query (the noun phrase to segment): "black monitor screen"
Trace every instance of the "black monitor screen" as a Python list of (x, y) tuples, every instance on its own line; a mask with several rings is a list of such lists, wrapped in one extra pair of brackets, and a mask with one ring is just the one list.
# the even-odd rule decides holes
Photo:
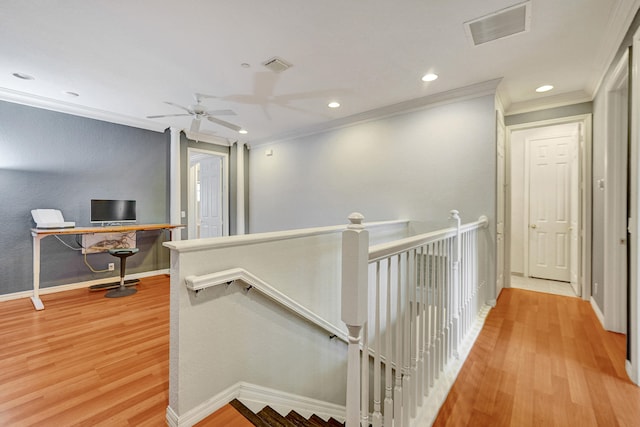
[(106, 222), (110, 223), (119, 222), (136, 222), (136, 200), (115, 200), (91, 199), (90, 222)]

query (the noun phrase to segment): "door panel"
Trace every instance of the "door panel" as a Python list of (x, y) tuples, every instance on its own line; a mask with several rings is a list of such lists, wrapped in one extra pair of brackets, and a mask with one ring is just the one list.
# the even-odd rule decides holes
[(214, 155), (200, 160), (200, 238), (215, 237), (222, 236), (222, 212), (221, 208), (222, 180), (222, 158)]
[(570, 137), (548, 137), (529, 140), (530, 154), (530, 177), (529, 182), (530, 205), (529, 222), (530, 226), (529, 239), (530, 243), (529, 264), (529, 275), (533, 277), (570, 282), (569, 258), (570, 238), (569, 229), (570, 225), (569, 218), (571, 197), (570, 174), (570, 149), (574, 139)]

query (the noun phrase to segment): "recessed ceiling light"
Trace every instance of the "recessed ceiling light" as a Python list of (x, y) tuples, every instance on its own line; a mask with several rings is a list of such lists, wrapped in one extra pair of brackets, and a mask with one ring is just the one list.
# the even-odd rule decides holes
[(78, 97), (79, 95), (78, 93), (71, 91), (64, 91), (63, 93), (70, 96), (74, 97)]
[(32, 76), (24, 73), (15, 72), (15, 73), (11, 74), (15, 77), (24, 80), (32, 80), (36, 79)]
[(552, 85), (545, 85), (538, 87), (536, 90), (536, 92), (540, 93), (549, 91), (553, 89), (555, 87)]
[(248, 134), (248, 131), (244, 129), (240, 129), (238, 132), (241, 134)]
[(330, 108), (336, 108), (340, 107), (340, 103), (335, 101), (333, 101), (328, 104), (329, 109)]
[(422, 77), (422, 81), (427, 82), (435, 81), (438, 77), (439, 76), (433, 73), (427, 73)]

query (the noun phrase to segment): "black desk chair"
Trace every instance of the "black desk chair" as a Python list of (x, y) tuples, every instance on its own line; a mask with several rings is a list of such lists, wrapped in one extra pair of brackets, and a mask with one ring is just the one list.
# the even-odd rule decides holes
[(123, 297), (135, 294), (137, 291), (137, 289), (130, 287), (126, 287), (124, 278), (125, 276), (126, 258), (135, 254), (140, 250), (137, 248), (120, 248), (116, 249), (109, 249), (109, 253), (114, 256), (120, 258), (120, 286), (117, 288), (110, 291), (105, 294), (105, 297), (110, 298), (114, 298)]

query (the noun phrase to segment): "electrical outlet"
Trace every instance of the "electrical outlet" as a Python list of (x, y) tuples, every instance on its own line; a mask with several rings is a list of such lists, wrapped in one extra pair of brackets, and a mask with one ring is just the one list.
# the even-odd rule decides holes
[(594, 291), (593, 293), (595, 294), (598, 294), (598, 283), (596, 282), (594, 282), (594, 287), (593, 285)]
[(108, 263), (108, 270), (110, 271), (114, 271), (115, 269), (115, 263)]

